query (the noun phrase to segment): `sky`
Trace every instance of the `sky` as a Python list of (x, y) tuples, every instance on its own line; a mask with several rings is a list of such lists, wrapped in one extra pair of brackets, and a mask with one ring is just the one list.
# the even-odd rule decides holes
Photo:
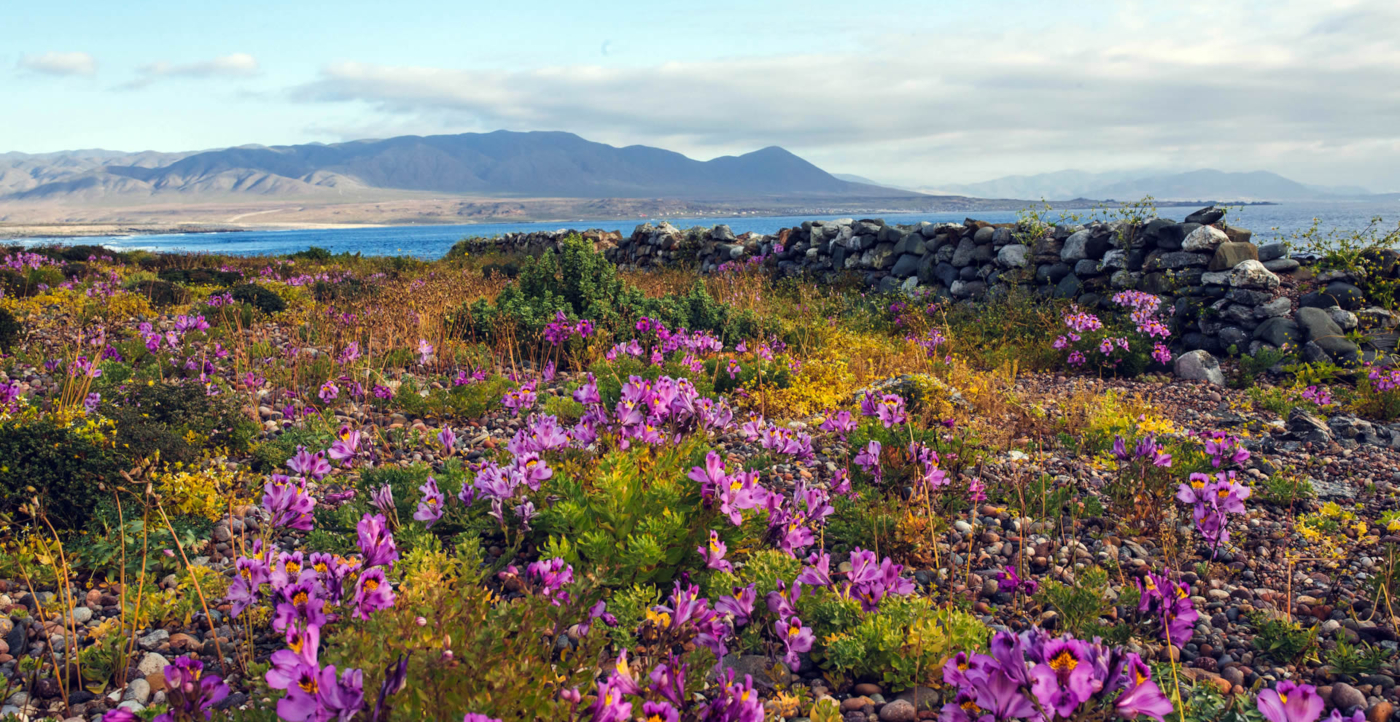
[(713, 0), (704, 3), (409, 0), (174, 2), (163, 0), (0, 3), (0, 98), (0, 151), (44, 152), (83, 148), (172, 151), (497, 130), (563, 130), (612, 145), (654, 144), (704, 160), (779, 144), (829, 171), (858, 174), (884, 183), (923, 188), (1068, 169), (1103, 171), (1137, 168), (1271, 170), (1305, 183), (1362, 186), (1377, 192), (1400, 191), (1400, 4), (1390, 0), (1035, 1)]

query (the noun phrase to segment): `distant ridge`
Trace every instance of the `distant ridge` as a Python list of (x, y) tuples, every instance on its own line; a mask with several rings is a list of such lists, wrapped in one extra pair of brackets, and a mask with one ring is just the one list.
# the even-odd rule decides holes
[[(1158, 201), (1171, 200), (1216, 199), (1224, 201), (1262, 201), (1370, 199), (1374, 196), (1367, 189), (1355, 186), (1334, 187), (1306, 185), (1269, 171), (1231, 172), (1209, 169), (1180, 172), (1157, 169), (1141, 169), (1098, 173), (1070, 170), (1032, 175), (1009, 176), (978, 183), (939, 186), (940, 191), (982, 198), (1017, 198), (1057, 200), (1084, 198), (1103, 200), (1133, 201), (1150, 195)], [(921, 192), (934, 192), (927, 188), (921, 188)]]
[(398, 137), (388, 139), (269, 147), (257, 145), (189, 153), (126, 153), (92, 150), (30, 155), (11, 153), (0, 155), (0, 200), (93, 202), (106, 199), (148, 196), (309, 196), (383, 189), (513, 197), (729, 199), (751, 197), (851, 198), (912, 197), (918, 193), (839, 179), (782, 148), (772, 146), (738, 156), (698, 161), (668, 150), (638, 145), (620, 148), (583, 139), (569, 132), (500, 132)]

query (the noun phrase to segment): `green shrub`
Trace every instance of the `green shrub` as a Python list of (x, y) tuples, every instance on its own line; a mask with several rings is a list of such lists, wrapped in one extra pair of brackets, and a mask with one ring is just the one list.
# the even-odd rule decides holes
[(129, 285), (127, 289), (147, 297), (153, 306), (160, 307), (180, 304), (188, 302), (189, 295), (186, 290), (168, 281), (156, 280), (145, 280)]
[(0, 352), (7, 353), (19, 342), (22, 329), (21, 325), (8, 310), (0, 308)]
[[(434, 544), (406, 553), (395, 569), (397, 601), (392, 608), (379, 611), (362, 624), (338, 625), (322, 639), (321, 659), (325, 663), (364, 669), (364, 690), (378, 690), (386, 667), (406, 657), (409, 686), (386, 700), (388, 711), (381, 719), (396, 721), (459, 719), (465, 710), (509, 720), (559, 720), (571, 718), (571, 704), (557, 693), (570, 688), (589, 688), (594, 683), (596, 661), (604, 657), (608, 635), (596, 631), (575, 641), (562, 656), (558, 649), (568, 627), (588, 619), (588, 609), (599, 597), (579, 583), (570, 589), (571, 600), (556, 607), (543, 594), (504, 599), (486, 585), (479, 540), (469, 537), (459, 540), (451, 556)], [(420, 626), (419, 619), (431, 619), (431, 630)], [(452, 662), (445, 662), (444, 648), (453, 651)], [(704, 669), (698, 659), (691, 669)]]
[(104, 405), (104, 414), (116, 422), (117, 450), (133, 460), (147, 458), (158, 452), (162, 460), (168, 462), (191, 462), (199, 458), (204, 444), (229, 447), (236, 450), (246, 448), (257, 429), (255, 424), (243, 414), (237, 398), (225, 395), (209, 396), (202, 385), (195, 383), (156, 383), (132, 385), (123, 396), (109, 398)]
[(697, 439), (655, 448), (643, 446), (607, 454), (587, 474), (570, 474), (571, 465), (557, 466), (553, 478), (543, 483), (558, 501), (540, 512), (537, 528), (550, 537), (540, 553), (544, 557), (561, 557), (578, 568), (590, 569), (606, 585), (653, 584), (665, 588), (698, 554), (696, 550), (707, 542), (711, 521), (718, 512), (702, 507), (698, 485), (686, 478), (689, 470), (703, 461), (704, 450)]
[(1253, 644), (1261, 653), (1280, 664), (1293, 664), (1317, 645), (1318, 627), (1304, 627), (1299, 623), (1271, 616), (1262, 612), (1255, 612), (1250, 618), (1257, 631)]
[(175, 283), (199, 285), (228, 286), (237, 283), (242, 277), (241, 273), (207, 268), (181, 269), (170, 268), (159, 271), (158, 276), (161, 280)]
[(120, 467), (112, 450), (76, 432), (47, 420), (0, 425), (0, 514), (14, 515), (36, 495), (50, 522), (60, 529), (78, 529), (86, 523), (103, 492), (99, 490), (99, 483), (111, 483), (117, 478)]
[(231, 289), (230, 294), (236, 301), (248, 304), (262, 313), (271, 315), (286, 310), (286, 302), (277, 294), (273, 291), (260, 285), (248, 283), (236, 286)]
[(619, 277), (615, 266), (594, 250), (592, 244), (574, 235), (539, 257), (525, 259), (515, 282), (505, 287), (493, 303), (482, 299), (459, 309), (452, 319), (453, 332), (460, 335), (476, 334), (489, 340), (512, 334), (519, 340), (531, 342), (560, 311), (572, 319), (591, 319), (598, 327), (626, 337), (633, 335), (632, 324), (642, 317), (650, 317), (674, 328), (683, 327), (693, 331), (706, 330), (726, 337), (755, 336), (762, 325), (756, 315), (748, 311), (736, 311), (716, 302), (698, 279), (686, 294), (674, 294), (652, 299)]
[(25, 274), (9, 268), (0, 269), (0, 290), (4, 290), (4, 295), (15, 297), (27, 297), (35, 294), (38, 290), (29, 283)]
[(285, 430), (273, 440), (262, 443), (253, 449), (253, 460), (255, 468), (259, 473), (285, 473), (285, 464), (296, 452), (298, 446), (303, 446), (309, 449), (318, 450), (328, 447), (333, 441), (331, 434), (327, 432), (313, 429), (293, 427)]
[[(894, 690), (907, 689), (941, 680), (941, 666), (946, 657), (958, 651), (972, 652), (984, 649), (992, 631), (969, 613), (950, 608), (936, 608), (929, 598), (915, 595), (887, 597), (876, 612), (862, 613), (856, 601), (829, 596), (823, 598), (809, 615), (814, 621), (814, 630), (822, 645), (813, 652), (825, 667), (859, 679), (880, 679)], [(852, 617), (859, 621), (846, 627)]]
[[(1108, 596), (1108, 574), (1102, 568), (1094, 567), (1082, 572), (1077, 583), (1072, 586), (1054, 581), (1047, 581), (1035, 598), (1043, 604), (1055, 610), (1063, 629), (1080, 638), (1090, 638), (1094, 636), (1105, 636), (1113, 630), (1101, 622), (1101, 618), (1113, 611), (1113, 605)], [(1125, 624), (1112, 625), (1126, 628)]]
[(323, 263), (331, 260), (335, 256), (328, 250), (321, 247), (311, 246), (305, 250), (289, 254), (288, 258), (295, 260), (304, 260)]

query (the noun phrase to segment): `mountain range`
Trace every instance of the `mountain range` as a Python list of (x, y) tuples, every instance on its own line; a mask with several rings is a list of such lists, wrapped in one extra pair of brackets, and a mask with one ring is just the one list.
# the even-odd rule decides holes
[(617, 147), (589, 141), (568, 132), (493, 132), (285, 146), (246, 146), (190, 153), (124, 153), (100, 150), (73, 151), (35, 155), (0, 153), (0, 200), (27, 201), (95, 202), (178, 196), (366, 196), (377, 190), (414, 191), (461, 195), (514, 197), (739, 199), (757, 197), (848, 198), (912, 197), (918, 193), (841, 180), (780, 147), (773, 146), (745, 154), (698, 161), (672, 151), (640, 145)]
[(1269, 201), (1362, 199), (1374, 196), (1368, 189), (1352, 186), (1322, 186), (1306, 185), (1269, 171), (1233, 172), (1205, 169), (1182, 172), (1160, 169), (1136, 169), (1095, 173), (1077, 170), (1068, 170), (1032, 175), (1013, 175), (978, 183), (941, 185), (938, 189), (920, 188), (921, 192), (944, 192), (983, 198), (1011, 198), (1060, 200), (1082, 198), (1101, 200), (1133, 201), (1149, 195), (1158, 200)]

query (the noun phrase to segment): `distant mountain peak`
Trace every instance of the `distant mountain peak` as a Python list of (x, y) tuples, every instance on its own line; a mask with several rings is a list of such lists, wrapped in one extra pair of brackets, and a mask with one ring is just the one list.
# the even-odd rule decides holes
[[(618, 148), (562, 131), (497, 132), (398, 137), (331, 144), (313, 143), (272, 147), (254, 144), (201, 152), (173, 154), (126, 154), (101, 150), (81, 157), (57, 154), (52, 164), (29, 156), (2, 156), (0, 199), (93, 199), (106, 196), (232, 193), (284, 194), (334, 193), (348, 187), (523, 197), (739, 199), (749, 197), (910, 197), (913, 193), (840, 180), (780, 146), (768, 146), (745, 154), (699, 161), (671, 151), (640, 145)], [(25, 173), (2, 173), (24, 163)]]

